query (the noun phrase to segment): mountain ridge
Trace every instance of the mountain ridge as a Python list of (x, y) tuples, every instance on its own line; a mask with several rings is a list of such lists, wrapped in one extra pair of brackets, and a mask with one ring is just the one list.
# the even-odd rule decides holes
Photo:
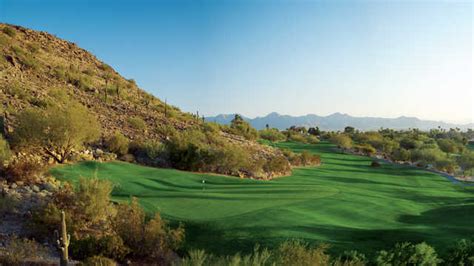
[[(276, 112), (272, 112), (265, 116), (259, 116), (252, 118), (242, 116), (244, 119), (257, 129), (261, 129), (265, 128), (267, 124), (272, 127), (282, 130), (294, 125), (299, 126), (314, 127), (318, 126), (322, 130), (342, 130), (347, 126), (352, 126), (361, 130), (375, 130), (382, 127), (386, 128), (401, 129), (417, 128), (423, 130), (427, 130), (439, 127), (448, 129), (457, 127), (464, 130), (470, 128), (474, 128), (474, 123), (462, 124), (452, 123), (441, 121), (419, 119), (418, 117), (401, 116), (394, 118), (389, 118), (365, 116), (361, 117), (354, 116), (344, 113), (336, 112), (326, 116), (322, 116), (314, 114), (310, 114), (299, 116), (294, 116), (282, 114)], [(228, 124), (233, 118), (235, 114), (218, 114), (220, 115), (205, 117), (209, 121), (221, 124)]]

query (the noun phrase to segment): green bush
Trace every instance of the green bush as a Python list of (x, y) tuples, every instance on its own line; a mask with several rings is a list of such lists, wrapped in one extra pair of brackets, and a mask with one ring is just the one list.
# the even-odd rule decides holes
[(448, 253), (446, 257), (446, 263), (449, 265), (474, 265), (474, 240), (470, 239), (462, 239), (458, 241), (453, 245), (453, 246), (449, 248)]
[(23, 159), (16, 160), (9, 162), (4, 171), (5, 176), (7, 180), (11, 182), (22, 181), (28, 183), (34, 183), (41, 173), (42, 174), (45, 170), (45, 166), (41, 162), (36, 160), (23, 158)]
[(134, 128), (138, 130), (146, 130), (147, 126), (145, 122), (142, 118), (135, 116), (133, 117), (131, 117), (127, 120), (130, 125)]
[(418, 161), (425, 165), (428, 164), (433, 164), (438, 161), (440, 161), (446, 157), (444, 153), (441, 150), (437, 149), (413, 149), (411, 152), (411, 160), (414, 162)]
[(282, 173), (286, 173), (292, 170), (288, 161), (285, 157), (281, 156), (276, 156), (267, 160), (263, 166), (263, 170), (267, 172)]
[(70, 256), (77, 260), (83, 260), (91, 257), (98, 256), (102, 256), (114, 259), (118, 261), (123, 261), (127, 255), (130, 251), (124, 244), (123, 240), (119, 236), (115, 235), (110, 235), (106, 236), (100, 237), (89, 236), (85, 238), (81, 239), (73, 239), (69, 248)]
[(115, 153), (119, 155), (123, 155), (127, 153), (129, 148), (129, 139), (119, 132), (117, 132), (107, 140), (107, 145), (110, 151)]
[(90, 266), (114, 266), (118, 265), (115, 261), (106, 257), (100, 256), (95, 256), (88, 258), (83, 262), (79, 265)]
[(239, 115), (235, 115), (234, 119), (231, 121), (230, 128), (231, 133), (242, 136), (247, 139), (250, 140), (254, 140), (258, 137), (258, 133), (256, 129), (254, 128)]
[(300, 154), (301, 160), (303, 166), (318, 165), (321, 163), (321, 159), (319, 155), (317, 155), (313, 154), (308, 151), (305, 150)]
[(5, 26), (4, 28), (3, 26), (2, 32), (7, 35), (13, 38), (14, 37), (16, 36), (16, 30), (9, 26)]
[(13, 51), (20, 62), (24, 67), (32, 69), (36, 69), (39, 67), (39, 63), (36, 59), (32, 54), (27, 52), (20, 47), (18, 46), (13, 45), (12, 48)]
[(352, 251), (345, 251), (339, 258), (331, 265), (336, 266), (364, 266), (368, 264), (368, 260), (364, 254), (354, 250), (350, 250)]
[(132, 255), (140, 258), (156, 260), (158, 259), (167, 260), (170, 258), (172, 250), (176, 250), (182, 243), (184, 239), (184, 230), (181, 226), (174, 229), (170, 228), (166, 222), (162, 220), (158, 212), (152, 219), (147, 222), (145, 220), (145, 214), (143, 210), (139, 205), (137, 199), (133, 198), (130, 204), (120, 204), (117, 209), (117, 214), (114, 220), (113, 225), (115, 231), (123, 240), (126, 245), (130, 248)]
[(24, 238), (20, 238), (13, 236), (7, 243), (4, 249), (0, 249), (0, 265), (22, 265), (27, 261), (42, 259), (46, 258), (48, 254), (46, 248), (41, 245), (35, 241)]
[(354, 147), (355, 151), (360, 152), (368, 156), (370, 156), (376, 153), (376, 149), (371, 145), (366, 143), (358, 145), (357, 145)]
[(313, 248), (308, 246), (307, 244), (300, 241), (287, 241), (280, 245), (277, 251), (276, 258), (276, 265), (296, 266), (329, 265), (330, 257), (327, 253), (328, 246), (324, 245), (321, 245)]
[(80, 178), (75, 195), (75, 200), (77, 205), (77, 212), (74, 216), (75, 219), (83, 219), (93, 224), (96, 224), (100, 222), (105, 221), (109, 218), (114, 215), (114, 210), (110, 200), (110, 196), (113, 189), (113, 186), (111, 182), (107, 180), (100, 180), (97, 178)]
[(348, 135), (342, 134), (339, 134), (332, 136), (330, 139), (331, 142), (339, 147), (339, 148), (344, 149), (348, 149), (352, 147), (352, 140)]
[(260, 130), (259, 133), (260, 138), (274, 142), (280, 141), (284, 141), (286, 138), (286, 136), (277, 129), (263, 129), (265, 130)]
[(90, 143), (98, 139), (100, 135), (100, 125), (94, 115), (90, 113), (87, 108), (77, 102), (67, 101), (65, 106), (49, 106), (45, 109), (35, 109), (31, 108), (23, 111), (17, 116), (18, 125), (15, 129), (12, 136), (14, 145), (16, 148), (32, 150), (40, 152), (52, 158), (58, 163), (62, 163), (66, 161), (74, 150), (80, 150), (86, 143)]
[(398, 161), (404, 161), (406, 162), (411, 160), (411, 155), (410, 151), (403, 148), (399, 148), (392, 151), (391, 156), (393, 160)]
[(290, 141), (303, 143), (307, 143), (307, 139), (302, 134), (291, 132), (292, 133), (288, 133), (288, 135), (287, 140)]
[(11, 152), (9, 144), (2, 135), (1, 137), (0, 135), (0, 164), (2, 164), (6, 162), (11, 156)]
[(436, 251), (430, 246), (424, 242), (419, 244), (413, 244), (406, 242), (396, 244), (394, 248), (387, 251), (383, 250), (378, 253), (375, 260), (377, 265), (436, 265), (443, 261), (438, 258)]

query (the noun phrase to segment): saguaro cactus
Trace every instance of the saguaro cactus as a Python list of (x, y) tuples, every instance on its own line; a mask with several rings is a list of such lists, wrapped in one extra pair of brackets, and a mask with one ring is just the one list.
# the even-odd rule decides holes
[(67, 266), (68, 264), (69, 259), (68, 254), (68, 249), (70, 242), (70, 236), (67, 232), (65, 214), (63, 210), (61, 213), (61, 232), (60, 236), (58, 232), (56, 229), (55, 233), (57, 240), (57, 245), (60, 252), (60, 265), (63, 266)]

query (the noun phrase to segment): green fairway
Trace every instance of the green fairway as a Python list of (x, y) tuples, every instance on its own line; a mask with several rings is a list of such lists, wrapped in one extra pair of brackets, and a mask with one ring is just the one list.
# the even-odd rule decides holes
[(143, 206), (150, 212), (157, 211), (170, 220), (185, 222), (187, 231), (187, 248), (203, 248), (216, 253), (227, 253), (250, 250), (256, 242), (271, 247), (288, 238), (298, 238), (313, 242), (330, 243), (334, 251), (357, 249), (368, 254), (402, 241), (426, 241), (442, 251), (446, 245), (459, 238), (474, 236), (474, 188), (452, 184), (442, 176), (419, 169), (383, 163), (380, 168), (371, 168), (369, 158), (338, 153), (328, 142), (315, 145), (293, 143), (281, 143), (277, 145), (300, 151), (306, 149), (321, 155), (323, 164), (317, 167), (295, 169), (292, 176), (279, 178), (272, 181), (261, 181), (146, 167), (120, 162), (101, 163), (87, 162), (54, 168), (51, 172), (60, 179), (75, 180), (81, 176), (89, 177), (96, 175), (110, 180), (117, 185), (113, 193), (115, 200), (127, 200), (131, 195), (139, 197)]

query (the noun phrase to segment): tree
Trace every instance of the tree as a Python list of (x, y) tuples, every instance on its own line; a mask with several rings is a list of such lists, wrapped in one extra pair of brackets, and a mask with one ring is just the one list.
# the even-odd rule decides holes
[(129, 148), (129, 139), (119, 132), (116, 132), (114, 135), (107, 140), (107, 145), (110, 151), (111, 151), (119, 155), (123, 155), (127, 153)]
[(346, 126), (344, 129), (344, 133), (351, 134), (355, 132), (355, 128), (351, 126)]
[(13, 141), (16, 146), (21, 148), (38, 149), (45, 153), (59, 163), (63, 163), (70, 155), (74, 149), (78, 149), (82, 148), (84, 144), (93, 142), (99, 138), (100, 134), (100, 125), (94, 116), (88, 112), (87, 108), (78, 103), (70, 102), (65, 109), (59, 106), (50, 106), (45, 109), (28, 109), (20, 113), (17, 118), (18, 124), (13, 133)]
[(311, 127), (308, 129), (308, 133), (311, 135), (315, 136), (319, 136), (321, 132), (320, 131), (319, 127), (313, 128), (315, 127)]
[(344, 134), (338, 134), (336, 135), (335, 135), (330, 139), (332, 143), (333, 143), (339, 147), (340, 148), (344, 149), (348, 149), (352, 147), (352, 140), (348, 135)]
[(257, 130), (254, 128), (239, 115), (237, 113), (234, 118), (231, 122), (230, 128), (231, 128), (233, 134), (240, 135), (246, 138), (246, 139), (253, 140), (257, 138), (258, 134)]

